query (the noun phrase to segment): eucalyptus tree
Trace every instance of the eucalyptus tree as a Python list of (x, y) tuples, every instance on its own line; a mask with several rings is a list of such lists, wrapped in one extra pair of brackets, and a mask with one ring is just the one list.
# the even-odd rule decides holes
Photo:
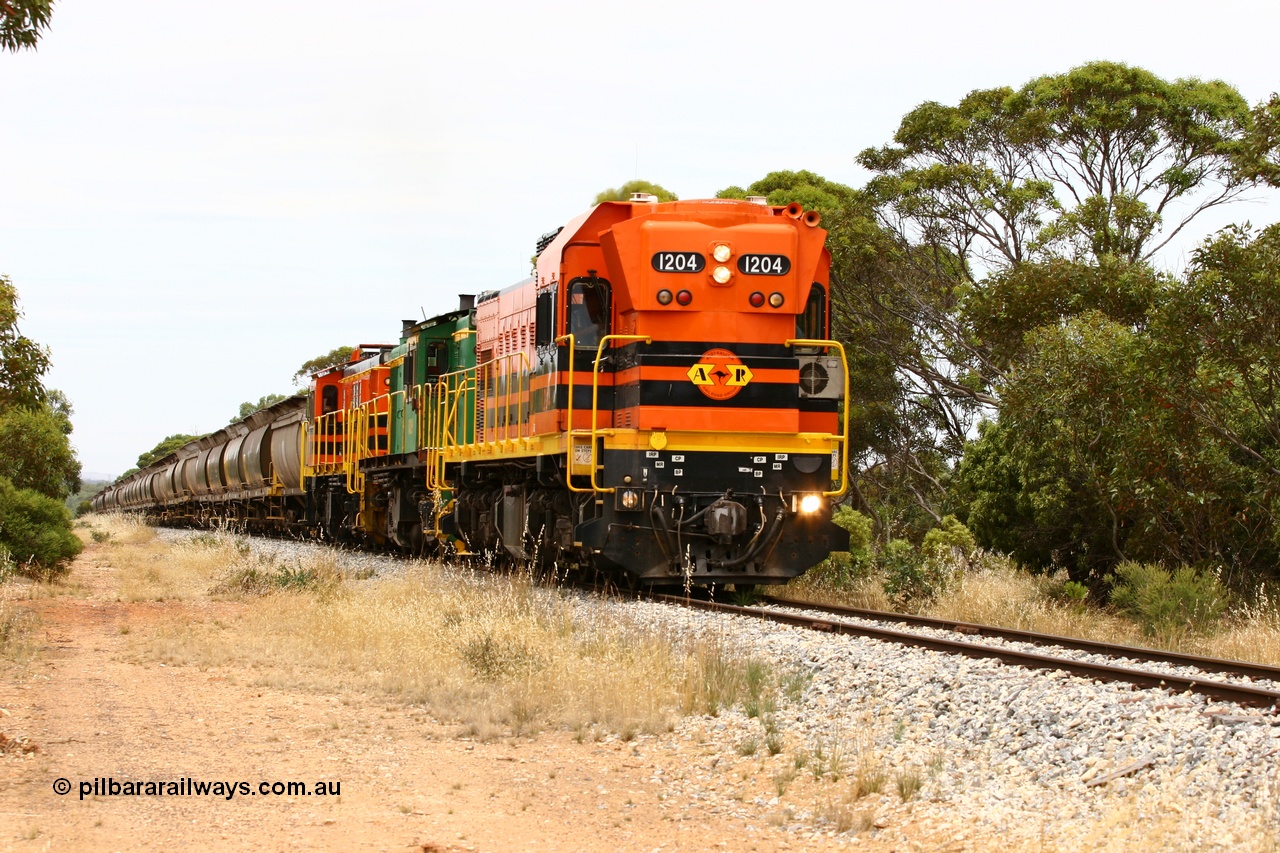
[(5, 49), (15, 52), (23, 48), (34, 49), (42, 30), (46, 30), (49, 26), (52, 14), (53, 0), (0, 0), (0, 49)]

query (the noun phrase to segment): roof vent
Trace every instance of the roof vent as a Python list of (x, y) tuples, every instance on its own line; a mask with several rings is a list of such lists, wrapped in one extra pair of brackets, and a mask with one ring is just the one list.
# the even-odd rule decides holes
[(767, 198), (763, 196), (753, 195), (746, 197), (746, 201), (752, 203), (760, 205), (767, 205)]
[(634, 203), (656, 203), (660, 200), (657, 196), (649, 193), (641, 192), (635, 192), (631, 194), (630, 201)]

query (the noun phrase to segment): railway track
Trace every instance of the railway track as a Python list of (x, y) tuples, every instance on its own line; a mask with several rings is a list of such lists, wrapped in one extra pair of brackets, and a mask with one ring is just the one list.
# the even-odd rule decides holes
[[(674, 595), (650, 594), (645, 598), (702, 610), (735, 614), (791, 626), (838, 634), (866, 637), (921, 648), (978, 658), (991, 658), (1024, 668), (1061, 671), (1102, 681), (1124, 682), (1148, 689), (1164, 688), (1178, 692), (1188, 691), (1219, 700), (1254, 706), (1280, 708), (1280, 690), (1238, 682), (1218, 680), (1209, 675), (1229, 675), (1249, 679), (1264, 679), (1280, 685), (1280, 667), (1209, 658), (945, 620), (837, 606), (825, 606), (772, 598), (761, 599), (768, 606), (744, 606)], [(1152, 671), (1131, 666), (1084, 661), (968, 639), (954, 639), (867, 623), (894, 623), (955, 632), (967, 637), (989, 637), (1043, 647), (1062, 648), (1162, 665), (1197, 668), (1203, 675)]]

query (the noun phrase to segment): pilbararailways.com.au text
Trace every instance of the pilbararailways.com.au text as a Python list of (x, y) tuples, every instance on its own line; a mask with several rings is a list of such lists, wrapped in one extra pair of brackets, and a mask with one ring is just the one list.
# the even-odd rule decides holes
[[(166, 781), (116, 780), (110, 777), (98, 777), (91, 780), (81, 780), (78, 784), (79, 799), (90, 797), (112, 797), (121, 796), (156, 797), (215, 796), (229, 801), (236, 797), (271, 796), (341, 796), (341, 781), (320, 780), (313, 784), (299, 781), (282, 782), (204, 781), (188, 777)], [(71, 792), (71, 783), (63, 777), (54, 781), (53, 790), (61, 795)]]

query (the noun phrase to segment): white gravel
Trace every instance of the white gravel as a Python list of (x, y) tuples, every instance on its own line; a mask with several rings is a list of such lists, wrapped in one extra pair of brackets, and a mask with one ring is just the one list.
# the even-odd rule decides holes
[[(924, 784), (914, 802), (905, 807), (891, 790), (878, 804), (880, 808), (910, 809), (913, 821), (931, 821), (940, 829), (1002, 839), (1016, 850), (1024, 844), (1081, 843), (1112, 821), (1141, 826), (1143, 814), (1166, 812), (1170, 823), (1141, 838), (1140, 849), (1174, 849), (1228, 849), (1280, 843), (1280, 717), (1228, 703), (1211, 703), (1199, 696), (1100, 683), (1059, 672), (1028, 670), (987, 659), (970, 659), (863, 638), (830, 635), (751, 619), (644, 602), (611, 604), (663, 630), (715, 637), (778, 666), (807, 668), (813, 678), (801, 699), (778, 709), (779, 729), (792, 739), (811, 745), (839, 743), (870, 756), (887, 769), (918, 769)], [(1086, 784), (1145, 759), (1150, 765), (1103, 784)], [(760, 725), (739, 715), (726, 715), (726, 725), (745, 732)], [(1126, 849), (1112, 830), (1094, 840), (1109, 849)], [(1247, 722), (1216, 724), (1218, 714), (1250, 718)], [(813, 816), (796, 813), (797, 827)], [(729, 735), (728, 750), (739, 740)]]

